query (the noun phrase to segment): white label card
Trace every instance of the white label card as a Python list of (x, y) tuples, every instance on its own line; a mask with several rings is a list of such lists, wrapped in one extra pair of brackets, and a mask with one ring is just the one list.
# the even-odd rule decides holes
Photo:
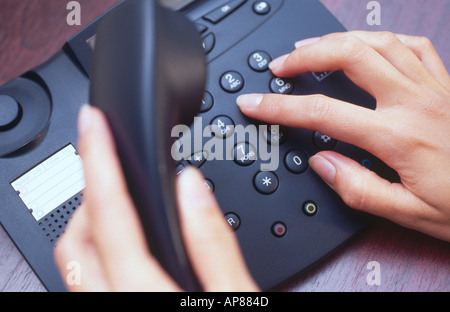
[(75, 149), (72, 145), (68, 145), (11, 183), (12, 186), (26, 206), (31, 212), (34, 218), (38, 221), (57, 207), (84, 189), (85, 185), (82, 162), (81, 157), (77, 154)]

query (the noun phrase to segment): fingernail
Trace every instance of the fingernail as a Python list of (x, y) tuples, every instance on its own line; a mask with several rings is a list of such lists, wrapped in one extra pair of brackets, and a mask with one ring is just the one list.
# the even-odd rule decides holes
[(335, 179), (336, 175), (336, 168), (330, 161), (323, 157), (317, 155), (310, 158), (309, 161), (310, 167), (332, 188), (334, 188)]
[(247, 95), (242, 95), (237, 98), (236, 101), (237, 105), (241, 107), (241, 108), (245, 108), (250, 109), (255, 108), (259, 106), (263, 99), (263, 95), (259, 94), (245, 94)]
[(84, 133), (91, 127), (92, 123), (92, 111), (90, 105), (86, 104), (81, 107), (81, 108), (79, 112), (78, 123), (78, 131), (80, 135)]
[(322, 38), (320, 37), (312, 37), (314, 38), (310, 38), (299, 41), (295, 43), (295, 47), (298, 48), (312, 44), (320, 40)]
[(179, 198), (183, 201), (183, 205), (180, 205), (185, 209), (206, 209), (210, 207), (209, 202), (205, 195), (209, 193), (204, 185), (204, 179), (199, 171), (191, 167), (187, 167), (179, 176)]
[(282, 67), (286, 60), (289, 56), (291, 54), (288, 54), (281, 56), (277, 58), (271, 62), (269, 63), (269, 67), (273, 72), (273, 70), (277, 70), (278, 68)]

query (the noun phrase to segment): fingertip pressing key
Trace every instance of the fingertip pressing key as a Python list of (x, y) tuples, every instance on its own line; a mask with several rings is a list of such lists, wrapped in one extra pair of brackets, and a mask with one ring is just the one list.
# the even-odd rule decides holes
[(236, 101), (237, 105), (242, 109), (254, 109), (258, 107), (261, 103), (263, 99), (264, 96), (260, 94), (245, 94), (240, 96), (236, 99)]
[(275, 59), (271, 62), (269, 64), (269, 69), (273, 71), (275, 71), (281, 68), (290, 54), (286, 54), (284, 55), (279, 57)]

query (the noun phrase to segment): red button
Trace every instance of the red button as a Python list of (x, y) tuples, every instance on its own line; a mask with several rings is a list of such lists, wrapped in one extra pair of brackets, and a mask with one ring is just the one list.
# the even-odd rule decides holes
[(287, 230), (286, 226), (282, 223), (280, 222), (276, 222), (272, 227), (272, 232), (274, 236), (280, 238), (286, 235)]

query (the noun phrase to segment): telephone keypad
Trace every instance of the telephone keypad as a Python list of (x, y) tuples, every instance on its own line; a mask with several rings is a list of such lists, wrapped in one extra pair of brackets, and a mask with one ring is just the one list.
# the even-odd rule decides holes
[[(209, 76), (206, 86), (208, 91), (203, 100), (200, 116), (210, 123), (214, 141), (214, 148), (223, 147), (223, 160), (213, 157), (202, 165), (201, 172), (215, 185), (214, 193), (223, 212), (223, 216), (239, 239), (250, 268), (265, 289), (306, 267), (302, 264), (288, 268), (292, 263), (282, 269), (284, 275), (265, 271), (273, 265), (281, 254), (283, 259), (308, 259), (304, 262), (312, 263), (365, 225), (366, 221), (355, 218), (347, 208), (314, 172), (309, 165), (309, 158), (321, 150), (332, 150), (345, 154), (350, 154), (365, 166), (374, 168), (373, 160), (364, 153), (323, 133), (308, 129), (267, 124), (244, 115), (235, 103), (238, 96), (245, 94), (266, 94), (297, 95), (322, 94), (341, 100), (374, 108), (375, 104), (369, 96), (357, 88), (340, 72), (306, 73), (293, 78), (277, 77), (270, 71), (269, 64), (274, 59), (293, 50), (293, 41), (314, 35), (298, 16), (308, 19), (311, 12), (304, 12), (300, 9), (293, 15), (288, 7), (304, 8), (314, 4), (314, 0), (297, 1), (293, 0), (250, 0), (233, 12), (227, 6), (232, 1), (227, 1), (218, 9), (214, 5), (192, 17), (195, 22), (205, 25), (208, 29), (198, 26), (203, 38), (214, 33), (214, 45), (207, 54)], [(253, 129), (241, 138), (239, 131), (241, 125), (248, 131), (247, 126), (256, 126), (256, 142)], [(228, 13), (216, 19), (207, 16), (214, 11), (219, 16), (218, 10), (224, 8)], [(276, 19), (280, 10), (291, 17)], [(215, 149), (209, 156), (222, 154)], [(340, 30), (338, 24), (330, 30)], [(309, 255), (310, 251), (318, 252), (315, 256)], [(346, 231), (334, 230), (335, 226)], [(317, 27), (316, 21), (309, 20)], [(275, 167), (262, 167), (269, 164)], [(332, 231), (327, 225), (332, 224)]]

